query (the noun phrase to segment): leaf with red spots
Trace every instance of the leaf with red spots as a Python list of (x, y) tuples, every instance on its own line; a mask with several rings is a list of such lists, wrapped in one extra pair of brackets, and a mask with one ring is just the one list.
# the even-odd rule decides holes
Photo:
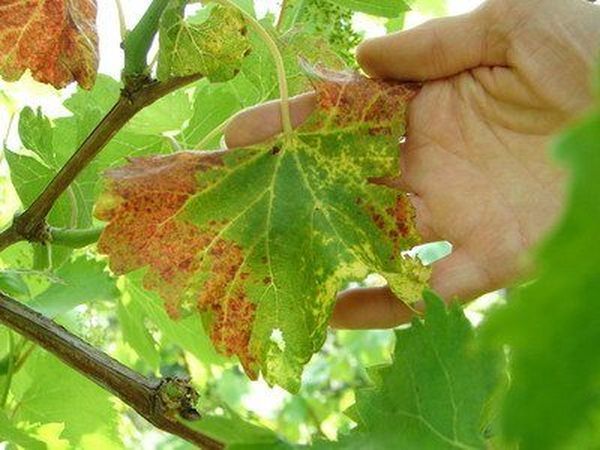
[(0, 76), (9, 81), (18, 80), (26, 69), (30, 69), (34, 79), (61, 88), (76, 80), (84, 89), (91, 89), (95, 81), (98, 63), (98, 46), (96, 28), (96, 0), (5, 0), (0, 3)]
[(352, 281), (359, 281), (372, 272), (381, 273), (400, 296), (408, 302), (418, 300), (430, 273), (417, 261), (403, 256), (403, 252), (418, 243), (411, 207), (404, 194), (375, 180), (397, 176), (399, 168), (398, 141), (404, 132), (406, 105), (417, 90), (411, 85), (375, 81), (353, 74), (319, 71), (313, 82), (319, 98), (317, 112), (291, 136), (279, 137), (266, 144), (248, 148), (210, 152), (184, 152), (169, 156), (133, 159), (128, 166), (107, 172), (107, 190), (97, 203), (96, 217), (109, 222), (100, 240), (98, 250), (110, 256), (111, 269), (122, 274), (146, 266), (145, 287), (160, 293), (172, 318), (197, 309), (202, 313), (216, 348), (224, 354), (237, 355), (251, 378), (262, 373), (267, 380), (293, 391), (298, 388), (302, 367), (323, 344), (336, 293)]

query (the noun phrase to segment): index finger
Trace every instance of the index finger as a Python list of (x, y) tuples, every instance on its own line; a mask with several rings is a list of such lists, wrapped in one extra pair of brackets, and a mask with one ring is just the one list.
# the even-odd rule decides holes
[[(281, 100), (274, 100), (242, 111), (236, 115), (232, 119), (225, 129), (225, 141), (228, 148), (233, 148), (249, 146), (263, 142), (282, 132), (281, 109)], [(289, 103), (292, 123), (294, 128), (300, 126), (310, 115), (314, 110), (316, 106), (316, 93), (307, 93), (291, 98)]]

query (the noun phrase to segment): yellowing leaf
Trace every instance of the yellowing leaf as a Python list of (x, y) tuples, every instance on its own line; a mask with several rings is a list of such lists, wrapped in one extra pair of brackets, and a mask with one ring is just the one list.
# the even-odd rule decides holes
[(196, 309), (203, 313), (215, 347), (224, 354), (237, 354), (251, 378), (261, 372), (270, 383), (277, 383), (294, 392), (298, 387), (302, 367), (322, 345), (336, 294), (351, 281), (359, 281), (373, 271), (386, 276), (392, 287), (408, 301), (416, 300), (427, 281), (428, 271), (415, 261), (406, 259), (401, 253), (419, 242), (413, 223), (413, 213), (406, 196), (378, 180), (397, 176), (399, 168), (398, 139), (403, 135), (406, 105), (415, 92), (414, 86), (370, 80), (359, 75), (321, 71), (314, 82), (318, 95), (318, 108), (310, 120), (291, 136), (281, 136), (265, 144), (248, 148), (210, 152), (185, 152), (168, 156), (133, 159), (129, 165), (108, 172), (108, 190), (99, 200), (95, 216), (109, 222), (99, 242), (99, 250), (109, 255), (112, 270), (122, 274), (146, 266), (145, 287), (160, 293), (172, 318)]
[(217, 6), (213, 8), (207, 20), (199, 24), (188, 22), (183, 15), (187, 1), (181, 0), (172, 0), (161, 20), (160, 41), (160, 48), (158, 64), (158, 78), (162, 80), (174, 77), (201, 74), (213, 81), (226, 81), (232, 78), (239, 72), (243, 58), (249, 53), (250, 47), (249, 41), (246, 36), (247, 30), (242, 14), (235, 8)]
[(9, 81), (18, 80), (26, 69), (30, 69), (34, 79), (52, 85), (56, 88), (61, 88), (76, 80), (83, 88), (90, 89), (95, 81), (98, 63), (98, 46), (96, 30), (96, 0), (13, 0), (0, 2), (0, 76)]

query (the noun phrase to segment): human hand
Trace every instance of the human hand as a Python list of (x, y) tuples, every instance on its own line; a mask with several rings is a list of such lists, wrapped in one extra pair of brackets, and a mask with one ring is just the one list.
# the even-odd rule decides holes
[[(565, 197), (565, 173), (552, 162), (547, 146), (554, 135), (591, 105), (593, 67), (600, 45), (600, 7), (578, 0), (490, 0), (470, 14), (434, 20), (412, 30), (367, 41), (358, 48), (357, 57), (365, 72), (373, 77), (424, 82), (423, 89), (410, 105), (408, 136), (401, 152), (401, 186), (410, 193), (416, 212), (417, 227), (426, 242), (446, 240), (453, 244), (452, 254), (433, 264), (431, 287), (444, 298), (467, 300), (522, 279), (531, 273), (531, 263), (525, 259), (528, 251), (538, 243), (560, 215)], [(411, 311), (386, 288), (352, 290), (340, 294), (332, 321), (333, 326), (345, 328), (380, 328), (394, 326), (409, 319)], [(226, 130), (226, 142), (232, 147), (248, 145), (265, 140), (280, 131), (279, 105), (274, 102), (240, 113)], [(314, 98), (309, 93), (292, 101), (292, 117), (295, 125), (302, 123), (314, 108)]]

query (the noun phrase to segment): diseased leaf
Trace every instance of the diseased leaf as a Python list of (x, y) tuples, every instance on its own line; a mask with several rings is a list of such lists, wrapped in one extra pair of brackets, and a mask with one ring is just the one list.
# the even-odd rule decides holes
[(34, 79), (61, 88), (76, 80), (84, 89), (91, 89), (95, 82), (98, 63), (98, 42), (96, 30), (96, 0), (14, 0), (0, 4), (0, 76), (9, 81), (18, 80), (26, 69), (30, 69)]
[(363, 449), (417, 449), (422, 450), (485, 449), (484, 431), (489, 422), (486, 409), (501, 379), (502, 367), (502, 350), (487, 350), (477, 342), (475, 333), (459, 306), (454, 305), (447, 310), (441, 300), (431, 294), (426, 294), (427, 307), (425, 320), (414, 319), (411, 327), (396, 332), (396, 345), (393, 364), (374, 373), (375, 387), (357, 391), (352, 417), (359, 423), (357, 429), (341, 440), (338, 447), (328, 444), (321, 448)]
[[(156, 293), (145, 290), (141, 287), (143, 274), (139, 271), (130, 274), (123, 278), (122, 288), (123, 292), (123, 300), (129, 304), (136, 315), (135, 319), (139, 328), (144, 329), (146, 321), (150, 322), (160, 331), (161, 339), (158, 344), (162, 349), (168, 344), (172, 344), (194, 355), (198, 360), (207, 365), (224, 363), (224, 358), (216, 353), (201, 323), (201, 318), (197, 315), (191, 315), (176, 321), (172, 320), (161, 306), (160, 299)], [(145, 351), (129, 339), (130, 343), (142, 358), (149, 358)], [(147, 362), (151, 362), (152, 356)], [(152, 335), (147, 337), (152, 339)]]
[(250, 50), (249, 41), (246, 36), (247, 32), (246, 25), (242, 15), (237, 9), (218, 5), (213, 8), (209, 17), (202, 23), (198, 24), (187, 21), (184, 16), (187, 0), (172, 0), (161, 18), (160, 41), (160, 47), (158, 63), (158, 78), (162, 80), (174, 77), (201, 74), (212, 81), (226, 81), (234, 77), (239, 71), (243, 59)]
[(213, 152), (183, 152), (171, 156), (133, 159), (130, 165), (107, 172), (108, 190), (97, 202), (96, 217), (109, 222), (99, 242), (99, 250), (110, 256), (110, 267), (118, 274), (148, 266), (144, 286), (160, 293), (172, 318), (197, 309), (203, 313), (215, 346), (221, 353), (238, 355), (249, 376), (255, 378), (261, 371), (267, 380), (293, 391), (298, 388), (302, 367), (322, 345), (336, 293), (350, 281), (360, 280), (373, 271), (385, 276), (399, 296), (409, 302), (418, 300), (430, 272), (417, 261), (403, 256), (402, 252), (420, 242), (413, 225), (413, 212), (405, 195), (377, 181), (381, 178), (398, 176), (398, 139), (403, 135), (406, 104), (416, 91), (412, 85), (381, 82), (354, 75), (322, 71), (314, 82), (318, 95), (318, 111), (297, 132), (254, 147)]

